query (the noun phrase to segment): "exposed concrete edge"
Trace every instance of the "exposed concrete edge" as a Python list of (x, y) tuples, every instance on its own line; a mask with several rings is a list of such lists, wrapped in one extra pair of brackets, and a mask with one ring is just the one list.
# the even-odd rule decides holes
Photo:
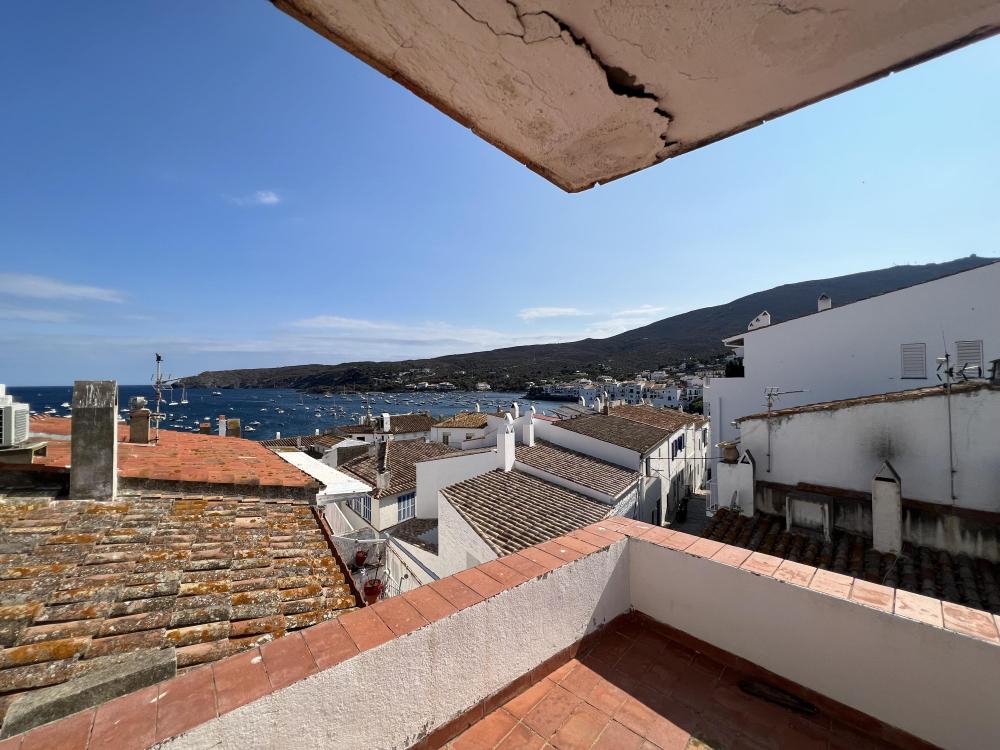
[(176, 674), (176, 651), (171, 647), (121, 655), (107, 656), (92, 660), (90, 670), (66, 682), (25, 694), (14, 701), (5, 716), (0, 734), (1, 740), (39, 726), (168, 679)]

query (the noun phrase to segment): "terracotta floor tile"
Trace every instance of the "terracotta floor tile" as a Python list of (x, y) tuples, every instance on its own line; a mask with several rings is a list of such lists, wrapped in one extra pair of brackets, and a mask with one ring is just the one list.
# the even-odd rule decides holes
[(597, 741), (593, 746), (593, 750), (638, 750), (644, 742), (642, 737), (616, 721), (611, 721), (605, 727)]
[(95, 709), (89, 709), (32, 730), (25, 734), (21, 743), (21, 750), (84, 750), (87, 746), (95, 714)]
[(551, 680), (545, 679), (536, 683), (514, 698), (509, 701), (504, 707), (508, 712), (518, 718), (523, 718), (536, 704), (540, 702), (555, 685)]
[(811, 590), (816, 591), (839, 598), (845, 599), (849, 598), (853, 580), (851, 577), (828, 570), (817, 569), (815, 574), (809, 586)]
[(454, 577), (471, 589), (477, 594), (484, 598), (490, 597), (504, 590), (505, 586), (476, 568), (471, 568), (457, 573)]
[(216, 662), (212, 666), (216, 689), (218, 708), (220, 715), (267, 695), (272, 690), (263, 661), (263, 657), (257, 648)]
[(615, 720), (636, 733), (645, 736), (645, 731), (657, 717), (656, 713), (630, 694), (614, 715)]
[(367, 607), (347, 613), (337, 619), (353, 640), (360, 651), (376, 647), (392, 639), (393, 633), (371, 608)]
[(483, 597), (478, 594), (452, 575), (429, 584), (430, 588), (443, 597), (446, 601), (459, 610), (482, 601)]
[(607, 716), (585, 703), (581, 703), (550, 739), (550, 743), (560, 750), (588, 750), (594, 743), (610, 720)]
[(783, 561), (781, 558), (754, 551), (744, 562), (740, 567), (745, 570), (765, 576), (772, 576)]
[(900, 589), (896, 591), (894, 613), (900, 616), (915, 620), (936, 627), (943, 627), (941, 600)]
[(537, 545), (537, 548), (554, 556), (557, 558), (566, 562), (571, 562), (581, 558), (584, 554), (570, 547), (556, 542), (556, 540), (551, 540)]
[(544, 739), (522, 723), (518, 723), (507, 736), (507, 737), (496, 746), (496, 750), (540, 750), (546, 744)]
[(645, 738), (664, 750), (684, 750), (691, 736), (689, 731), (668, 718), (658, 715), (651, 721), (644, 734)]
[(592, 690), (602, 681), (602, 677), (596, 672), (586, 665), (576, 661), (574, 668), (560, 681), (560, 685), (582, 699), (586, 699)]
[(156, 735), (158, 741), (174, 736), (215, 718), (216, 710), (214, 682), (212, 668), (202, 667), (159, 684), (157, 706), (157, 722)]
[(728, 545), (724, 545), (712, 558), (714, 561), (735, 567), (740, 567), (743, 563), (751, 554), (751, 550), (739, 547)]
[(403, 593), (403, 598), (411, 604), (429, 623), (434, 622), (456, 612), (456, 608), (430, 586), (423, 586)]
[[(580, 662), (575, 659), (568, 659), (548, 673), (547, 677), (555, 683), (560, 684), (576, 667)], [(539, 674), (544, 674), (543, 670), (545, 666), (544, 663), (538, 668)], [(553, 659), (561, 659), (565, 656), (561, 653), (556, 655)]]
[(158, 690), (155, 685), (104, 703), (97, 707), (90, 742), (94, 748), (113, 748), (117, 750), (144, 750), (155, 742), (157, 706), (156, 701)]
[(539, 703), (524, 716), (523, 721), (530, 728), (548, 740), (570, 716), (582, 700), (556, 684)]
[(772, 577), (799, 586), (808, 587), (817, 569), (811, 566), (806, 565), (789, 560), (784, 560), (774, 573)]
[(451, 746), (456, 750), (481, 750), (485, 748), (492, 748), (500, 742), (514, 727), (517, 723), (517, 719), (502, 709), (498, 709), (485, 717), (452, 741)]
[(850, 596), (851, 600), (867, 606), (887, 612), (893, 612), (895, 589), (859, 579), (855, 579), (853, 583)]
[(587, 555), (604, 547), (603, 543), (595, 545), (569, 535), (564, 535), (553, 539), (552, 541), (558, 544), (574, 550), (582, 555)]
[(996, 643), (1000, 643), (994, 618), (988, 613), (948, 602), (942, 602), (943, 619), (945, 627), (949, 630)]
[(685, 550), (689, 554), (702, 557), (711, 558), (718, 553), (724, 547), (723, 543), (705, 538), (700, 538)]
[(518, 572), (527, 579), (532, 579), (544, 574), (548, 568), (541, 565), (524, 556), (515, 553), (500, 559), (500, 561)]
[(398, 596), (387, 599), (381, 600), (371, 608), (393, 632), (397, 636), (403, 635), (413, 631), (427, 624), (427, 620), (408, 602), (403, 597)]
[(358, 648), (341, 623), (337, 620), (331, 620), (302, 630), (301, 634), (320, 669), (325, 669), (335, 665), (359, 653)]
[(298, 633), (292, 633), (260, 647), (264, 665), (272, 688), (277, 691), (314, 673), (319, 669), (302, 636)]
[(610, 716), (615, 714), (628, 697), (628, 693), (620, 687), (606, 680), (602, 680), (591, 691), (586, 700), (593, 707)]
[(549, 571), (554, 570), (562, 566), (567, 561), (562, 558), (553, 555), (537, 547), (532, 547), (519, 551), (517, 554), (542, 567)]

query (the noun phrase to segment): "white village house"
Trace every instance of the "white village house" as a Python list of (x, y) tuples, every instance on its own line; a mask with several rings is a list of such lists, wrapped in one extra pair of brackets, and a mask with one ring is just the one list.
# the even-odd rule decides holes
[[(767, 409), (766, 388), (777, 392), (776, 409), (936, 385), (936, 359), (947, 353), (954, 364), (987, 367), (1000, 355), (1000, 264), (994, 263), (838, 307), (825, 294), (819, 299), (816, 313), (773, 324), (766, 311), (753, 320), (750, 330), (723, 340), (743, 360), (744, 373), (741, 377), (711, 378), (705, 388), (706, 412), (711, 418), (711, 441), (716, 444), (737, 439), (736, 419)], [(730, 502), (723, 497), (712, 479), (710, 505)], [(718, 455), (712, 455), (713, 478), (717, 477)]]

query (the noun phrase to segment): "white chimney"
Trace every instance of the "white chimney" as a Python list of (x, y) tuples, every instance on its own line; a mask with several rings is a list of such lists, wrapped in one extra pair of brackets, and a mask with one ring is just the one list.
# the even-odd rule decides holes
[(828, 294), (824, 293), (819, 296), (818, 301), (818, 311), (823, 311), (831, 309), (832, 305), (832, 300)]
[(276, 431), (275, 435), (275, 439), (280, 439), (281, 437), (281, 433), (280, 431)]
[(526, 413), (522, 422), (521, 435), (521, 441), (523, 445), (530, 447), (534, 445), (534, 416), (536, 412), (534, 405), (531, 405)]
[(519, 409), (519, 405), (517, 401), (513, 401), (511, 405), (512, 409), (512, 416), (514, 420), (519, 419), (520, 414)]
[(478, 413), (481, 411), (480, 404), (481, 403), (477, 402), (475, 404), (475, 412)]
[(382, 413), (382, 431), (387, 433), (390, 432), (390, 428), (391, 416), (389, 413)]
[(515, 459), (515, 438), (513, 421), (508, 413), (505, 417), (504, 426), (502, 430), (498, 429), (497, 434), (498, 465), (504, 472), (508, 472), (512, 470)]
[(224, 414), (218, 416), (219, 425), (218, 426), (218, 432), (219, 436), (225, 437), (227, 434), (227, 422), (226, 418)]
[(749, 324), (747, 330), (750, 331), (760, 328), (769, 326), (771, 323), (771, 317), (768, 311), (765, 310), (753, 319)]

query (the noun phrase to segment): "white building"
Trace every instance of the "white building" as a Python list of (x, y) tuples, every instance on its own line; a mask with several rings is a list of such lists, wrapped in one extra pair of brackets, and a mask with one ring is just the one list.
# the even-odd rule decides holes
[(900, 554), (903, 542), (1000, 562), (1000, 468), (997, 431), (1000, 420), (1000, 386), (983, 380), (953, 385), (950, 397), (944, 385), (808, 405), (745, 416), (739, 419), (740, 460), (719, 463), (718, 487), (722, 504), (750, 515), (757, 511), (785, 516), (788, 527), (813, 528), (829, 538), (835, 529), (874, 539), (875, 550)]
[(381, 415), (364, 418), (360, 423), (340, 426), (338, 430), (341, 434), (362, 442), (368, 443), (395, 440), (409, 441), (429, 438), (434, 420), (428, 413), (416, 413), (396, 414), (382, 413)]
[[(713, 444), (739, 437), (733, 422), (740, 417), (766, 409), (766, 388), (779, 392), (774, 404), (779, 408), (936, 385), (936, 358), (947, 354), (960, 364), (984, 365), (1000, 355), (1000, 263), (995, 263), (838, 307), (824, 296), (819, 299), (816, 313), (783, 322), (772, 322), (764, 312), (754, 320), (752, 329), (724, 340), (743, 359), (743, 377), (711, 378), (705, 390)], [(713, 491), (712, 502), (720, 499)]]
[(430, 440), (439, 443), (460, 449), (479, 448), (484, 447), (487, 437), (494, 435), (497, 427), (491, 426), (488, 414), (477, 411), (462, 411), (434, 424), (430, 432)]

